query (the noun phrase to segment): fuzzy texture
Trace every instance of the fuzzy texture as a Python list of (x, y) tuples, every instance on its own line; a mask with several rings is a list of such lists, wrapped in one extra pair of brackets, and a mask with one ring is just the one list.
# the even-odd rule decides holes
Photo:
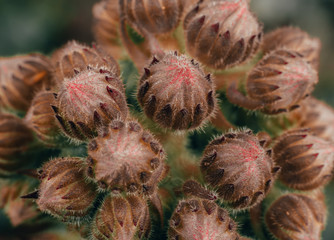
[(237, 132), (231, 132), (214, 139), (206, 148), (204, 152), (204, 156), (201, 162), (201, 170), (207, 183), (211, 186), (217, 188), (217, 192), (220, 198), (230, 203), (232, 207), (240, 209), (254, 206), (261, 201), (269, 190), (273, 182), (275, 173), (279, 170), (274, 165), (270, 155), (270, 151), (266, 151), (262, 146), (258, 138), (248, 130)]
[(38, 198), (36, 202), (40, 210), (48, 213), (64, 221), (82, 220), (88, 216), (97, 194), (96, 189), (96, 185), (86, 180), (85, 173), (85, 167), (83, 159), (72, 157), (60, 158), (54, 159), (46, 163), (39, 172), (41, 181), (38, 194)]
[(171, 218), (168, 233), (170, 240), (187, 240), (191, 239), (198, 240), (238, 240), (239, 236), (236, 230), (237, 227), (235, 223), (229, 216), (227, 211), (221, 208), (213, 202), (206, 200), (200, 200), (195, 198), (191, 198), (186, 200), (181, 200), (175, 210)]
[(324, 201), (324, 197), (322, 193), (319, 193), (320, 196), (312, 197), (300, 194), (290, 194), (292, 193), (282, 196), (272, 204), (266, 214), (265, 219), (266, 224), (272, 234), (276, 237), (281, 240), (321, 240), (321, 233), (324, 228), (326, 217), (326, 207)]
[(254, 15), (249, 11), (249, 3), (244, 0), (215, 0), (211, 1), (199, 1), (197, 5), (186, 15), (184, 22), (185, 37), (187, 50), (191, 55), (207, 66), (217, 69), (225, 69), (241, 63), (247, 60), (256, 52), (260, 45), (262, 38), (262, 27), (259, 23)]
[(311, 190), (323, 186), (330, 181), (333, 175), (334, 167), (334, 145), (331, 143), (319, 137), (312, 135), (308, 130), (302, 129), (297, 129), (286, 132), (276, 140), (276, 142), (273, 148), (274, 158), (275, 163), (282, 168), (279, 177), (283, 183), (292, 188), (299, 190)]
[(98, 70), (89, 69), (78, 73), (72, 78), (65, 79), (62, 84), (58, 94), (56, 97), (56, 106), (53, 108), (55, 112), (58, 123), (65, 134), (69, 136), (80, 140), (84, 140), (88, 138), (92, 138), (96, 136), (97, 129), (102, 126), (106, 126), (112, 119), (126, 119), (128, 113), (128, 109), (126, 101), (125, 92), (123, 84), (116, 74), (105, 69), (102, 68)]
[(320, 53), (321, 47), (321, 42), (319, 38), (313, 38), (307, 33), (303, 31), (297, 27), (283, 27), (275, 30), (264, 35), (263, 48), (264, 53), (268, 53), (276, 49), (281, 48), (285, 48), (300, 53), (312, 67), (316, 70), (319, 68)]
[(146, 115), (162, 127), (177, 130), (195, 129), (199, 127), (203, 122), (211, 117), (215, 109), (216, 103), (214, 84), (210, 74), (206, 76), (201, 67), (193, 60), (188, 59), (185, 55), (178, 56), (176, 52), (168, 52), (160, 59), (154, 58), (151, 64), (145, 70), (145, 72), (140, 81), (137, 97), (140, 104), (143, 108)]
[(130, 195), (123, 197), (120, 195), (115, 196), (109, 195), (104, 201), (102, 206), (97, 213), (92, 223), (92, 231), (91, 235), (93, 240), (110, 240), (114, 239), (121, 240), (127, 240), (131, 239), (135, 240), (144, 238), (147, 238), (150, 232), (150, 219), (149, 210), (146, 201), (140, 197), (135, 195)]
[(96, 181), (101, 189), (110, 189), (115, 192), (119, 192), (124, 191), (133, 193), (138, 192), (145, 195), (151, 195), (155, 193), (157, 188), (157, 184), (165, 177), (166, 167), (164, 162), (165, 156), (162, 147), (158, 141), (154, 139), (150, 133), (142, 128), (137, 122), (133, 121), (125, 122), (113, 120), (110, 125), (103, 130), (99, 136), (91, 141), (88, 146), (88, 156), (87, 160), (89, 165), (88, 171), (88, 175)]
[(31, 54), (4, 58), (0, 58), (0, 80), (1, 84), (0, 91), (0, 106), (4, 108), (17, 110), (26, 111), (30, 105), (35, 93), (40, 90), (50, 88), (52, 81), (51, 75), (52, 67), (48, 58), (40, 54), (35, 53)]

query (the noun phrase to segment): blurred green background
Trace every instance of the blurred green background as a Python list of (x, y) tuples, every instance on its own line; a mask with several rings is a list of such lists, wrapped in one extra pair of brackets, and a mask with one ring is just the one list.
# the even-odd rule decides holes
[[(98, 1), (92, 0), (0, 0), (0, 56), (9, 56), (32, 52), (40, 52), (48, 54), (68, 41), (73, 39), (88, 43), (94, 40), (91, 32), (92, 18), (91, 9), (93, 4)], [(251, 0), (252, 9), (263, 23), (266, 31), (274, 29), (278, 27), (287, 25), (298, 26), (309, 33), (310, 35), (319, 37), (323, 45), (321, 56), (320, 73), (319, 71), (320, 81), (316, 88), (314, 95), (334, 106), (334, 0)], [(334, 228), (331, 226), (334, 221), (334, 182), (326, 188), (329, 208), (329, 218), (326, 230), (323, 235), (325, 240), (330, 240), (334, 239)], [(119, 1), (115, 0), (115, 4)]]

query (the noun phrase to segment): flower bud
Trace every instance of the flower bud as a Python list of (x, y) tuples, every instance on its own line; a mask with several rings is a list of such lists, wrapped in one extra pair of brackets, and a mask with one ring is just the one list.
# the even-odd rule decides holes
[(195, 129), (201, 125), (206, 120), (210, 118), (216, 105), (214, 85), (209, 73), (206, 77), (199, 64), (183, 55), (179, 56), (175, 53), (170, 52), (164, 55), (162, 59), (158, 59), (154, 58), (151, 64), (146, 68), (143, 76), (140, 81), (138, 93), (137, 97), (139, 102), (144, 109), (146, 115), (162, 127), (177, 130)]
[(42, 91), (37, 94), (34, 98), (30, 107), (25, 117), (25, 120), (27, 124), (36, 134), (39, 140), (44, 143), (48, 144), (52, 144), (54, 140), (58, 133), (59, 129), (56, 123), (54, 115), (54, 111), (52, 110), (51, 105), (55, 105), (55, 101), (53, 93), (46, 91)]
[(211, 186), (217, 188), (217, 192), (220, 198), (230, 203), (232, 207), (241, 209), (254, 206), (261, 201), (270, 188), (274, 180), (274, 175), (280, 169), (274, 166), (270, 155), (272, 150), (266, 151), (262, 146), (258, 138), (248, 130), (237, 132), (231, 132), (214, 139), (206, 148), (204, 152), (204, 156), (201, 162), (201, 170), (207, 183)]
[(218, 69), (222, 69), (236, 65), (243, 62), (251, 57), (258, 49), (262, 39), (262, 27), (259, 23), (254, 15), (250, 12), (248, 0), (213, 0), (211, 1), (199, 1), (196, 7), (187, 14), (184, 21), (184, 25), (186, 45), (188, 52), (194, 57), (204, 64), (212, 68)]
[(169, 32), (176, 28), (182, 15), (183, 11), (183, 0), (176, 0), (172, 1), (168, 0), (155, 1), (145, 0), (123, 0), (124, 4), (124, 11), (127, 19), (133, 28), (141, 34), (143, 30), (155, 34), (160, 34)]
[(149, 210), (146, 201), (135, 195), (129, 195), (126, 197), (122, 197), (119, 195), (115, 196), (109, 195), (104, 201), (102, 207), (98, 211), (93, 221), (92, 232), (92, 239), (94, 240), (131, 239), (142, 239), (143, 237), (147, 238), (150, 232), (150, 219)]
[(101, 189), (110, 189), (116, 192), (126, 191), (132, 193), (137, 191), (146, 195), (153, 195), (157, 188), (159, 181), (163, 179), (166, 172), (166, 167), (164, 163), (164, 152), (159, 142), (153, 138), (149, 132), (144, 130), (137, 122), (133, 121), (125, 122), (114, 120), (109, 127), (104, 129), (98, 137), (90, 141), (88, 148), (88, 156), (87, 160), (89, 165), (88, 171), (88, 175), (96, 180)]
[(290, 193), (282, 196), (272, 204), (266, 214), (265, 219), (267, 226), (272, 234), (279, 239), (285, 239), (304, 240), (308, 239), (317, 240), (321, 240), (321, 233), (324, 228), (326, 220), (326, 208), (325, 203), (321, 200), (300, 194), (294, 194)]
[(48, 58), (40, 54), (35, 53), (35, 54), (24, 55), (5, 58), (0, 58), (0, 78), (1, 82), (0, 95), (0, 106), (6, 108), (23, 111), (27, 110), (35, 93), (41, 89), (49, 88), (51, 83), (51, 76), (50, 72), (52, 68)]
[(267, 53), (278, 48), (285, 48), (300, 53), (311, 66), (316, 70), (317, 70), (319, 66), (319, 62), (321, 46), (321, 42), (319, 38), (313, 38), (307, 34), (307, 33), (296, 27), (283, 27), (275, 30), (269, 33), (264, 35), (263, 48), (263, 52)]
[(311, 190), (323, 186), (332, 178), (334, 165), (334, 145), (331, 143), (323, 139), (313, 135), (308, 131), (304, 129), (297, 129), (286, 132), (278, 138), (273, 148), (274, 158), (276, 164), (280, 166), (282, 170), (279, 177), (281, 181), (289, 187), (299, 190)]
[(82, 159), (74, 157), (70, 157), (66, 158), (59, 158), (51, 160), (45, 164), (40, 172), (40, 176), (41, 182), (38, 194), (37, 204), (40, 210), (48, 213), (64, 221), (81, 220), (88, 217), (89, 214), (97, 195), (95, 183), (87, 182), (85, 176), (85, 167)]
[(87, 138), (93, 138), (96, 134), (97, 129), (103, 125), (107, 125), (112, 119), (126, 119), (128, 111), (123, 83), (114, 73), (101, 68), (99, 71), (91, 69), (80, 72), (72, 78), (66, 79), (63, 82), (56, 98), (56, 106), (52, 106), (56, 115), (57, 121), (66, 135), (80, 140), (84, 140)]
[(236, 231), (237, 225), (229, 216), (227, 211), (219, 207), (218, 205), (211, 201), (205, 200), (200, 200), (196, 198), (192, 198), (190, 199), (180, 201), (173, 214), (169, 223), (169, 229), (168, 234), (170, 240), (175, 240), (199, 239), (222, 240), (235, 240), (240, 238)]
[(250, 73), (247, 80), (246, 87), (248, 97), (244, 96), (237, 91), (235, 85), (231, 85), (228, 90), (227, 96), (231, 102), (246, 108), (249, 109), (259, 109), (268, 114), (276, 114), (293, 110), (297, 108), (301, 100), (308, 96), (313, 91), (314, 87), (318, 82), (318, 77), (317, 73), (303, 58), (299, 53), (281, 49), (270, 53), (263, 58)]

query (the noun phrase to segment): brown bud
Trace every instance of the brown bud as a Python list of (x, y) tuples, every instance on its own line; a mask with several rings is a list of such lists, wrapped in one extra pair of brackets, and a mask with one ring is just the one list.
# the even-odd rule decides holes
[(300, 53), (305, 59), (313, 68), (317, 70), (319, 65), (320, 52), (321, 48), (321, 43), (320, 39), (311, 37), (307, 33), (296, 27), (283, 27), (275, 30), (264, 35), (263, 48), (264, 52), (267, 53), (278, 48), (285, 48)]
[(123, 0), (124, 4), (124, 11), (127, 19), (133, 28), (137, 30), (141, 34), (143, 30), (155, 34), (160, 34), (169, 32), (176, 28), (182, 15), (183, 9), (183, 0), (176, 0), (172, 1), (168, 0), (155, 1), (145, 0)]
[(166, 169), (164, 162), (164, 153), (160, 144), (152, 136), (149, 132), (143, 130), (139, 123), (133, 121), (125, 122), (114, 120), (98, 137), (90, 141), (88, 148), (88, 160), (90, 169), (92, 169), (90, 176), (94, 178), (102, 189), (110, 189), (114, 191), (140, 192), (146, 195), (152, 195), (156, 190), (158, 182), (164, 177)]
[(92, 183), (86, 181), (85, 172), (84, 160), (78, 158), (72, 157), (70, 158), (60, 158), (54, 159), (46, 163), (42, 168), (40, 177), (41, 181), (37, 203), (39, 209), (48, 213), (64, 221), (80, 220), (87, 217), (97, 195), (96, 186)]
[(46, 89), (50, 87), (51, 83), (51, 77), (50, 72), (52, 68), (48, 58), (40, 54), (32, 54), (12, 57), (4, 58), (0, 58), (0, 79), (1, 83), (0, 92), (0, 106), (6, 108), (18, 110), (22, 111), (26, 111), (30, 105), (35, 93), (41, 89)]
[(140, 81), (137, 97), (147, 116), (163, 127), (178, 130), (194, 129), (200, 126), (206, 120), (210, 118), (216, 105), (214, 85), (210, 74), (206, 76), (200, 66), (194, 60), (190, 60), (184, 55), (179, 56), (169, 52), (164, 55), (162, 59), (154, 58), (151, 64), (146, 68), (143, 76)]
[(34, 98), (30, 107), (25, 117), (25, 120), (27, 124), (36, 134), (39, 140), (47, 144), (52, 144), (54, 140), (58, 133), (59, 129), (56, 123), (54, 115), (54, 111), (51, 107), (55, 107), (55, 101), (53, 93), (48, 91), (42, 91), (37, 94)]
[(74, 78), (78, 73), (90, 68), (99, 69), (101, 68), (116, 74), (118, 77), (119, 73), (119, 68), (117, 63), (115, 59), (110, 56), (105, 54), (97, 48), (91, 48), (88, 46), (79, 43), (75, 41), (70, 41), (61, 48), (54, 52), (52, 58), (53, 63), (56, 67), (55, 74), (58, 83), (61, 84), (64, 79)]
[(206, 200), (201, 200), (194, 198), (180, 201), (173, 214), (169, 223), (169, 232), (168, 230), (169, 239), (174, 240), (202, 239), (219, 240), (234, 240), (239, 239), (238, 233), (236, 231), (237, 225), (229, 216), (227, 211), (221, 208), (213, 202)]
[(313, 91), (314, 87), (318, 82), (318, 77), (317, 73), (303, 58), (299, 53), (281, 49), (270, 53), (261, 60), (250, 73), (247, 80), (246, 87), (248, 97), (241, 95), (236, 89), (234, 85), (230, 86), (227, 94), (230, 101), (248, 109), (259, 109), (268, 114), (276, 114), (293, 110), (296, 108), (300, 101), (309, 95)]
[(280, 180), (290, 187), (299, 190), (309, 190), (317, 188), (326, 184), (331, 178), (333, 174), (334, 160), (334, 145), (331, 143), (316, 136), (311, 135), (310, 132), (304, 129), (298, 129), (296, 130), (288, 131), (278, 138), (273, 148), (274, 157), (275, 163), (281, 167)]
[(270, 207), (265, 216), (265, 221), (271, 233), (279, 239), (286, 240), (290, 239), (299, 240), (304, 240), (308, 239), (317, 240), (321, 240), (321, 233), (324, 228), (326, 220), (326, 208), (325, 203), (321, 200), (304, 195), (298, 194), (290, 194), (284, 195), (275, 201)]
[(254, 206), (261, 201), (270, 188), (274, 179), (274, 175), (278, 170), (273, 165), (269, 152), (264, 149), (261, 145), (258, 138), (249, 131), (245, 131), (228, 133), (213, 140), (206, 148), (204, 152), (204, 156), (201, 162), (201, 170), (207, 183), (212, 186), (217, 188), (217, 192), (220, 198), (230, 203), (233, 208), (245, 208)]
[(131, 239), (141, 239), (148, 236), (150, 231), (150, 219), (149, 210), (146, 201), (135, 195), (128, 195), (127, 197), (115, 196), (109, 195), (104, 201), (102, 207), (98, 211), (93, 221), (92, 228), (92, 236), (94, 240)]
[(55, 112), (57, 120), (65, 134), (71, 137), (81, 140), (94, 137), (97, 129), (101, 126), (106, 125), (113, 119), (126, 119), (128, 110), (123, 84), (121, 80), (113, 73), (102, 68), (99, 70), (94, 70), (92, 69), (81, 72), (72, 78), (66, 79), (63, 82), (56, 98), (56, 106), (57, 110)]
[(201, 1), (186, 15), (184, 24), (186, 44), (188, 52), (204, 64), (212, 68), (218, 69), (222, 69), (236, 65), (250, 58), (258, 49), (262, 39), (262, 27), (259, 23), (254, 15), (249, 10), (249, 3), (245, 0), (215, 0), (211, 1)]

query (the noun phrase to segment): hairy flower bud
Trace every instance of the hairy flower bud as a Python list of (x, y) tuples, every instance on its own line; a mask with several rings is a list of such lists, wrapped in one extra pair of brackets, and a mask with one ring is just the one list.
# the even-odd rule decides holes
[(40, 210), (48, 213), (64, 221), (81, 220), (88, 216), (97, 195), (95, 183), (87, 182), (85, 175), (85, 169), (84, 162), (82, 159), (74, 157), (69, 157), (67, 158), (60, 158), (54, 159), (44, 164), (40, 172), (41, 183), (39, 189), (37, 203)]
[(334, 145), (331, 143), (316, 136), (314, 136), (308, 131), (304, 129), (299, 129), (295, 130), (292, 130), (285, 133), (277, 139), (276, 143), (273, 148), (274, 157), (275, 163), (282, 168), (279, 178), (283, 183), (292, 188), (299, 190), (309, 190), (317, 188), (326, 184), (332, 178), (334, 169)]
[(101, 68), (99, 71), (91, 69), (80, 72), (72, 78), (66, 79), (63, 82), (56, 98), (56, 106), (53, 106), (56, 116), (58, 122), (65, 134), (71, 137), (81, 140), (95, 137), (97, 129), (103, 125), (107, 125), (112, 119), (126, 119), (128, 111), (123, 83), (113, 72)]
[(233, 208), (245, 208), (254, 206), (261, 201), (270, 188), (274, 180), (274, 175), (280, 169), (274, 166), (270, 155), (272, 150), (266, 151), (262, 146), (258, 138), (249, 131), (245, 130), (240, 132), (231, 132), (214, 139), (206, 148), (204, 152), (204, 156), (201, 162), (201, 170), (207, 183), (211, 186), (216, 187), (219, 197), (231, 204)]
[(321, 42), (319, 38), (314, 38), (310, 37), (307, 33), (296, 27), (283, 27), (275, 30), (269, 33), (264, 35), (263, 48), (264, 52), (267, 53), (278, 48), (285, 48), (300, 53), (306, 60), (310, 64), (311, 64), (314, 69), (318, 69), (319, 63), (320, 54), (321, 46)]
[(39, 140), (47, 144), (52, 144), (54, 140), (58, 133), (59, 129), (56, 123), (54, 115), (54, 111), (52, 110), (51, 105), (55, 105), (55, 101), (53, 93), (48, 91), (42, 91), (37, 94), (32, 101), (32, 103), (25, 117), (25, 120), (27, 124), (36, 134)]
[(135, 195), (129, 195), (126, 197), (121, 197), (121, 195), (113, 196), (109, 195), (104, 201), (102, 207), (98, 211), (93, 221), (92, 228), (92, 240), (108, 240), (117, 239), (121, 240), (136, 239), (140, 239), (143, 237), (148, 237), (150, 230), (150, 218), (148, 206), (145, 200)]
[(143, 30), (154, 34), (160, 34), (169, 32), (173, 30), (177, 25), (182, 15), (183, 9), (183, 0), (172, 0), (174, 1), (166, 0), (157, 1), (145, 0), (123, 0), (124, 4), (124, 11), (127, 19), (133, 28), (141, 34)]
[(169, 229), (168, 234), (170, 240), (206, 239), (215, 240), (236, 240), (240, 238), (236, 231), (237, 225), (229, 216), (227, 211), (221, 208), (213, 202), (206, 200), (200, 200), (196, 198), (192, 198), (190, 199), (180, 201), (173, 214), (169, 223)]
[(219, 69), (230, 67), (243, 62), (251, 57), (260, 46), (262, 34), (262, 27), (259, 23), (254, 15), (249, 10), (249, 3), (245, 0), (213, 0), (211, 1), (199, 1), (196, 7), (187, 14), (184, 23), (186, 45), (189, 53), (204, 64), (212, 68)]
[(0, 91), (0, 106), (6, 108), (18, 110), (22, 111), (26, 111), (30, 105), (31, 101), (34, 96), (35, 92), (43, 88), (45, 89), (50, 87), (51, 83), (51, 76), (50, 72), (52, 68), (48, 58), (40, 54), (35, 53), (33, 54), (4, 58), (0, 58), (0, 80), (1, 84)]
[(206, 120), (210, 118), (216, 105), (214, 85), (209, 73), (206, 77), (199, 64), (183, 55), (179, 56), (175, 53), (169, 52), (164, 55), (162, 59), (154, 58), (151, 64), (146, 68), (143, 76), (140, 81), (138, 93), (137, 97), (139, 102), (143, 108), (146, 115), (161, 126), (167, 128), (178, 130), (194, 129), (200, 126)]
[(265, 216), (265, 221), (271, 233), (279, 239), (286, 240), (294, 239), (295, 240), (304, 240), (308, 239), (317, 240), (321, 240), (321, 233), (324, 228), (326, 220), (326, 207), (323, 200), (299, 194), (290, 194), (292, 193), (282, 196), (271, 205)]
[(268, 114), (276, 114), (293, 110), (297, 108), (301, 100), (308, 96), (313, 91), (314, 87), (318, 82), (318, 77), (317, 73), (303, 58), (299, 53), (287, 50), (279, 49), (266, 55), (256, 66), (250, 73), (247, 80), (246, 87), (248, 97), (242, 95), (233, 84), (229, 87), (227, 95), (229, 100), (233, 103), (249, 109), (259, 109)]
[(88, 175), (96, 180), (102, 189), (110, 189), (114, 191), (140, 192), (146, 195), (152, 195), (156, 190), (158, 182), (164, 177), (166, 169), (164, 162), (164, 153), (159, 142), (153, 138), (151, 134), (147, 131), (143, 130), (141, 126), (135, 121), (125, 122), (114, 120), (109, 127), (104, 129), (98, 137), (90, 141), (88, 148)]

